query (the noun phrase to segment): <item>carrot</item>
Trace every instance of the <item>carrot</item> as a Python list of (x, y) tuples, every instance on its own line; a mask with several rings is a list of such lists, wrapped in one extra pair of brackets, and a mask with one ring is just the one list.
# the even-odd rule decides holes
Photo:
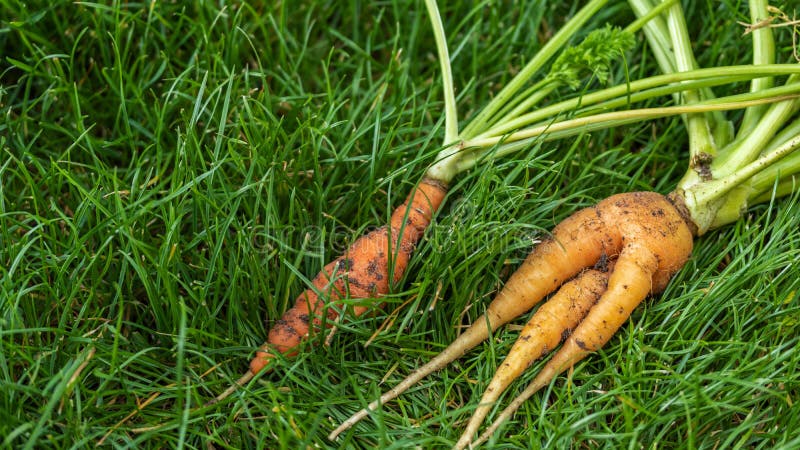
[[(537, 380), (546, 383), (563, 370), (606, 343), (645, 296), (662, 292), (673, 275), (684, 265), (691, 253), (694, 237), (738, 219), (749, 202), (761, 202), (770, 198), (772, 183), (778, 182), (775, 194), (786, 195), (792, 191), (792, 173), (800, 171), (800, 151), (792, 154), (800, 145), (800, 120), (785, 125), (800, 104), (796, 99), (800, 86), (796, 65), (773, 65), (770, 58), (760, 58), (758, 67), (751, 66), (746, 70), (764, 70), (765, 76), (791, 74), (785, 86), (777, 87), (757, 82), (758, 76), (753, 76), (753, 92), (716, 99), (704, 77), (739, 72), (740, 68), (697, 69), (686, 34), (679, 2), (652, 3), (648, 0), (629, 0), (640, 19), (619, 34), (598, 35), (603, 43), (618, 42), (608, 47), (607, 56), (616, 54), (609, 50), (623, 48), (624, 34), (644, 25), (665, 76), (631, 82), (623, 88), (638, 91), (637, 99), (673, 93), (682, 106), (596, 113), (600, 104), (610, 107), (626, 105), (618, 86), (551, 105), (534, 112), (522, 113), (539, 102), (549, 89), (549, 75), (519, 96), (521, 86), (554, 53), (554, 46), (566, 44), (567, 29), (574, 31), (584, 18), (595, 13), (604, 0), (590, 0), (542, 49), (457, 137), (467, 153), (456, 165), (458, 170), (468, 169), (485, 157), (485, 152), (472, 149), (496, 145), (494, 155), (505, 155), (534, 142), (565, 137), (577, 129), (591, 130), (675, 114), (684, 114), (690, 133), (690, 168), (675, 190), (667, 196), (651, 192), (619, 194), (570, 216), (553, 230), (551, 237), (537, 246), (473, 325), (439, 354), (342, 423), (328, 437), (332, 440), (384, 403), (394, 399), (423, 378), (456, 359), (488, 337), (491, 332), (526, 311), (583, 270), (602, 260), (617, 260), (606, 290), (585, 319), (574, 317), (569, 320), (583, 321)], [(736, 141), (722, 111), (748, 108), (750, 125)], [(542, 353), (514, 352), (512, 367), (527, 366)], [(550, 113), (569, 107), (578, 108), (574, 120), (548, 120)], [(464, 445), (483, 418), (478, 417), (458, 445)], [(669, 27), (660, 15), (666, 10), (669, 15)], [(559, 71), (551, 77), (557, 80), (567, 71)], [(592, 54), (593, 49), (587, 49), (578, 54)], [(757, 46), (758, 53), (771, 46)], [(785, 124), (783, 133), (774, 134)]]
[[(262, 370), (279, 353), (289, 356), (296, 354), (298, 345), (309, 335), (312, 324), (316, 327), (321, 326), (321, 316), (325, 313), (329, 323), (338, 318), (338, 312), (332, 308), (325, 308), (325, 298), (320, 298), (320, 293), (327, 293), (328, 301), (335, 302), (344, 298), (358, 299), (367, 298), (377, 298), (388, 293), (390, 285), (390, 256), (392, 269), (391, 278), (394, 283), (402, 277), (415, 246), (431, 222), (433, 214), (439, 209), (448, 187), (442, 182), (425, 177), (403, 204), (394, 211), (389, 224), (357, 239), (344, 254), (324, 267), (312, 281), (313, 288), (309, 288), (298, 296), (293, 307), (289, 309), (270, 331), (267, 343), (261, 347), (250, 364), (250, 371), (255, 374)], [(367, 310), (367, 306), (355, 306), (352, 313), (357, 317)]]
[[(694, 236), (689, 224), (670, 200), (660, 194), (649, 192), (636, 192), (615, 195), (600, 202), (595, 206), (579, 212), (569, 218), (579, 217), (595, 225), (579, 227), (596, 233), (595, 240), (611, 244), (605, 248), (607, 253), (617, 259), (608, 281), (608, 286), (584, 319), (579, 313), (565, 320), (580, 322), (563, 346), (547, 364), (537, 377), (538, 387), (544, 386), (556, 375), (606, 343), (647, 295), (662, 292), (671, 277), (685, 264), (691, 253)], [(502, 366), (519, 367), (514, 377), (541, 355), (534, 352), (514, 351), (516, 344)], [(480, 406), (455, 448), (465, 448), (488, 411), (488, 406)], [(524, 332), (516, 343), (527, 347), (546, 346), (552, 350), (552, 335), (541, 334), (536, 341), (521, 344), (526, 335)], [(489, 389), (499, 386), (506, 387), (513, 379), (502, 379), (491, 383)], [(575, 240), (561, 242), (568, 249), (574, 246)], [(493, 402), (499, 394), (487, 390), (487, 394)], [(550, 334), (557, 333), (558, 326), (552, 325)], [(552, 264), (548, 259), (538, 264)], [(497, 376), (506, 376), (498, 369)]]
[[(498, 416), (495, 420), (471, 446), (475, 446), (485, 441), (529, 398), (540, 389), (546, 386), (559, 374), (593, 352), (601, 348), (622, 325), (638, 305), (656, 285), (650, 285), (650, 280), (657, 267), (661, 254), (655, 254), (644, 246), (635, 245), (624, 249), (609, 281), (608, 289), (559, 350), (547, 363), (523, 392), (514, 399)], [(470, 441), (472, 435), (480, 423), (464, 434), (455, 448), (464, 448)], [(675, 244), (680, 244), (678, 239)]]
[[(261, 346), (251, 361), (249, 370), (228, 389), (208, 403), (213, 404), (225, 398), (268, 366), (278, 354), (293, 356), (297, 354), (298, 348), (309, 336), (320, 331), (326, 317), (325, 326), (329, 328), (339, 315), (337, 308), (327, 307), (328, 302), (335, 303), (345, 298), (355, 299), (378, 298), (388, 293), (392, 281), (397, 282), (402, 276), (415, 247), (442, 203), (447, 192), (447, 183), (431, 178), (423, 178), (401, 206), (392, 213), (390, 223), (357, 239), (344, 254), (324, 267), (312, 280), (312, 286), (297, 297), (293, 307), (286, 311), (270, 331), (266, 343)], [(353, 306), (352, 314), (358, 316), (369, 310), (367, 306)]]
[(604, 271), (590, 269), (583, 272), (562, 286), (554, 296), (540, 307), (523, 328), (518, 339), (488, 385), (472, 417), (456, 447), (466, 446), (486, 415), (505, 389), (531, 365), (533, 361), (544, 356), (557, 346), (573, 329), (597, 301), (606, 289), (608, 278), (607, 267), (603, 267)]

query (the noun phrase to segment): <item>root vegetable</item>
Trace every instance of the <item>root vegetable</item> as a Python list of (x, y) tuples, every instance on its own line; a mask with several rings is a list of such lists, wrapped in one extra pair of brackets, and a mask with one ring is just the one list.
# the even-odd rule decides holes
[(529, 320), (521, 332), (518, 339), (488, 385), (465, 431), (456, 446), (461, 447), (469, 444), (470, 440), (495, 402), (499, 399), (503, 391), (529, 367), (536, 360), (546, 355), (560, 344), (562, 340), (571, 334), (573, 329), (606, 290), (608, 279), (607, 265), (600, 270), (588, 269), (563, 285), (554, 296), (541, 306)]
[[(390, 279), (395, 282), (401, 278), (416, 245), (442, 203), (447, 192), (447, 183), (430, 178), (424, 178), (401, 206), (394, 211), (389, 224), (357, 239), (344, 254), (324, 267), (311, 282), (313, 286), (298, 296), (293, 307), (289, 309), (270, 331), (267, 342), (260, 348), (250, 363), (250, 369), (233, 385), (209, 403), (215, 403), (225, 398), (269, 365), (279, 353), (290, 357), (296, 354), (301, 343), (314, 333), (321, 331), (323, 323), (329, 328), (339, 315), (337, 308), (328, 307), (329, 303), (336, 303), (345, 298), (354, 299), (379, 298), (389, 292)], [(369, 308), (360, 305), (352, 308), (352, 315), (359, 316)]]
[[(619, 243), (610, 250), (617, 260), (609, 277), (607, 287), (597, 302), (580, 322), (564, 344), (540, 372), (529, 388), (504, 411), (498, 421), (502, 421), (516, 410), (529, 396), (548, 383), (557, 375), (604, 345), (628, 318), (634, 309), (650, 294), (659, 294), (666, 286), (668, 281), (687, 261), (691, 253), (694, 237), (690, 227), (691, 221), (680, 214), (681, 207), (675, 207), (672, 202), (662, 195), (651, 192), (616, 194), (600, 202), (594, 207), (576, 214), (591, 210), (599, 226), (597, 232), (607, 236), (606, 241)], [(467, 446), (486, 413), (479, 408), (455, 448), (463, 448)], [(529, 354), (526, 363), (532, 363), (536, 358)], [(510, 353), (505, 361), (517, 357), (517, 353)], [(519, 339), (525, 339), (523, 333)]]

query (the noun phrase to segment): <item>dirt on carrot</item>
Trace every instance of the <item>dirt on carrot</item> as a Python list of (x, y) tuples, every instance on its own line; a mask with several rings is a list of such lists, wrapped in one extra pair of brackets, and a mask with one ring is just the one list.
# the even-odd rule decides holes
[[(425, 178), (405, 202), (393, 212), (389, 226), (381, 227), (356, 240), (344, 254), (324, 267), (312, 281), (313, 288), (309, 288), (298, 296), (293, 307), (278, 320), (270, 331), (267, 343), (261, 347), (250, 364), (250, 371), (255, 374), (262, 370), (274, 357), (276, 352), (289, 356), (296, 354), (296, 349), (312, 332), (311, 327), (321, 327), (323, 315), (327, 317), (327, 323), (331, 324), (338, 316), (337, 308), (325, 308), (326, 303), (344, 299), (377, 298), (388, 293), (390, 285), (390, 264), (392, 268), (391, 281), (396, 282), (402, 277), (415, 247), (443, 200), (448, 188), (443, 183)], [(352, 313), (357, 317), (369, 308), (365, 306), (355, 306)]]
[[(397, 282), (403, 275), (416, 245), (430, 224), (435, 213), (441, 205), (447, 192), (447, 183), (431, 178), (423, 178), (401, 206), (393, 211), (389, 224), (358, 238), (343, 255), (326, 265), (312, 280), (312, 286), (297, 297), (293, 306), (276, 322), (269, 332), (267, 342), (261, 346), (250, 363), (250, 369), (228, 389), (212, 400), (209, 404), (221, 401), (258, 373), (266, 369), (278, 354), (293, 356), (297, 354), (298, 348), (310, 335), (322, 331), (324, 325), (330, 328), (338, 317), (342, 299), (359, 299), (378, 298), (388, 293), (392, 282)], [(367, 306), (356, 305), (352, 309), (352, 314), (358, 316), (369, 310)]]

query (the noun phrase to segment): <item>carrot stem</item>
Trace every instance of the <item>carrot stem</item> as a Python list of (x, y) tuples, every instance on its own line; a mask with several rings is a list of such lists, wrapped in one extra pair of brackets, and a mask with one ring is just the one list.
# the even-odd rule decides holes
[[(502, 137), (493, 137), (464, 142), (464, 147), (492, 147), (502, 143), (518, 141), (547, 134), (551, 140), (577, 134), (596, 129), (602, 129), (610, 127), (609, 123), (616, 125), (631, 123), (683, 114), (742, 109), (749, 106), (773, 103), (778, 101), (795, 99), (800, 93), (800, 87), (796, 86), (769, 89), (756, 95), (742, 94), (692, 104), (667, 107), (637, 109), (604, 113), (546, 124), (536, 126), (518, 131)], [(495, 152), (495, 156), (501, 156), (509, 153), (514, 150), (506, 149), (500, 149)], [(461, 162), (462, 167), (467, 158)], [(563, 133), (554, 136), (558, 131)]]
[[(775, 60), (775, 49), (773, 33), (771, 27), (762, 27), (752, 32), (753, 48), (753, 65), (759, 65), (772, 64)], [(757, 126), (757, 122), (767, 109), (766, 106), (750, 107), (745, 112), (737, 134), (738, 137), (746, 135)], [(767, 0), (749, 0), (750, 20), (755, 23), (769, 16)], [(756, 78), (751, 81), (751, 92), (756, 92), (773, 86), (773, 77)]]
[(675, 83), (706, 79), (717, 79), (716, 84), (724, 84), (743, 80), (739, 78), (726, 80), (725, 77), (737, 77), (742, 76), (750, 79), (770, 74), (781, 75), (800, 73), (800, 66), (793, 64), (774, 64), (767, 66), (759, 66), (745, 65), (708, 69), (699, 69), (685, 72), (671, 73), (649, 77), (626, 84), (610, 87), (575, 98), (542, 107), (532, 112), (522, 115), (511, 121), (505, 122), (469, 139), (474, 147), (474, 142), (489, 137), (499, 138), (514, 130), (543, 121), (547, 121), (561, 114), (572, 112), (579, 107), (583, 108), (612, 100), (628, 99), (631, 94), (652, 89), (663, 89), (669, 85), (676, 84), (676, 86), (666, 91), (652, 90), (653, 95), (643, 97), (639, 100), (652, 98), (656, 96), (680, 92), (685, 86), (681, 87)]
[(466, 127), (460, 136), (465, 139), (471, 139), (493, 125), (492, 117), (510, 100), (514, 97), (529, 79), (536, 73), (559, 51), (563, 48), (566, 44), (579, 30), (585, 22), (592, 18), (595, 14), (609, 0), (592, 0), (579, 11), (552, 37), (548, 41), (526, 65)]
[(443, 83), (445, 110), (445, 144), (453, 142), (458, 138), (458, 118), (450, 58), (446, 41), (446, 37), (436, 1), (434, 0), (425, 0), (425, 4), (428, 11), (434, 34), (438, 55)]

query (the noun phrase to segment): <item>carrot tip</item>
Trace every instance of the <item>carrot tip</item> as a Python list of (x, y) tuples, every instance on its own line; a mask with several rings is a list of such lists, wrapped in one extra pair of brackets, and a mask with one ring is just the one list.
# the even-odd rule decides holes
[(204, 406), (210, 406), (215, 404), (223, 400), (229, 396), (253, 378), (255, 374), (250, 370), (248, 370), (236, 381), (224, 391), (217, 396), (213, 399), (208, 401)]

